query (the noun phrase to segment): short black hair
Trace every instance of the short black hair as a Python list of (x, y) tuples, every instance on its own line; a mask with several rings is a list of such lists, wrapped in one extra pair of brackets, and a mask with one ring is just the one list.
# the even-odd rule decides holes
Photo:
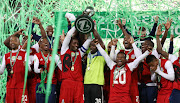
[(152, 62), (153, 60), (158, 59), (153, 55), (148, 55), (146, 58), (146, 63), (148, 64)]
[(117, 54), (118, 55), (119, 54), (123, 54), (125, 57), (126, 59), (126, 55), (124, 50), (120, 50)]
[[(142, 27), (142, 31), (145, 31), (147, 29), (144, 27)], [(141, 30), (141, 27), (139, 27), (139, 30)]]
[(153, 41), (149, 40), (145, 40), (146, 43), (147, 41), (148, 45), (149, 45), (154, 48), (154, 44)]

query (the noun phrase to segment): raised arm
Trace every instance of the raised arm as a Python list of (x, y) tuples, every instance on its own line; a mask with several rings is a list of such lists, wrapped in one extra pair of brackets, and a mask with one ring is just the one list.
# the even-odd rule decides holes
[(137, 67), (142, 60), (147, 57), (150, 53), (148, 50), (147, 51), (133, 61), (134, 62), (128, 63), (128, 65), (129, 67), (132, 72), (136, 67), (137, 69)]
[(92, 40), (93, 39), (87, 39), (81, 47), (82, 48), (79, 48), (81, 56), (82, 57), (83, 57), (89, 47), (90, 43)]
[(40, 19), (37, 19), (36, 17), (32, 18), (34, 19), (33, 23), (38, 24), (41, 31), (41, 34), (43, 38), (46, 38), (46, 33), (41, 23)]
[(174, 49), (173, 44), (173, 40), (174, 36), (175, 35), (171, 34), (170, 39), (170, 44), (168, 52), (169, 54), (173, 54), (173, 47)]
[(171, 81), (174, 81), (175, 77), (174, 69), (172, 64), (171, 61), (167, 61), (165, 64), (165, 68), (167, 71), (167, 73), (165, 73), (162, 71), (160, 69), (159, 64), (155, 72), (164, 78)]
[(116, 66), (116, 63), (112, 60), (111, 59), (105, 51), (100, 45), (101, 44), (96, 44), (96, 46), (98, 50), (104, 58), (107, 64), (111, 71), (113, 68), (115, 64)]
[(20, 29), (20, 30), (16, 32), (7, 38), (4, 42), (5, 46), (9, 49), (11, 50), (10, 43), (10, 39), (12, 36), (16, 36), (19, 37), (21, 35), (26, 35), (21, 32), (25, 30), (26, 29)]
[(93, 30), (93, 34), (96, 40), (97, 38), (99, 42), (103, 49), (105, 49), (105, 47), (104, 43), (101, 38), (99, 34), (96, 29)]
[(151, 31), (149, 35), (151, 36), (155, 36), (156, 29), (159, 17), (157, 16), (154, 18), (155, 22)]
[(74, 28), (76, 27), (74, 27), (70, 29), (67, 34), (62, 44), (61, 51), (61, 55), (63, 55), (69, 48), (69, 44), (72, 36), (76, 29)]
[(168, 31), (171, 25), (172, 20), (173, 19), (169, 20), (169, 17), (167, 21), (165, 25), (164, 23), (165, 28), (165, 32), (162, 38), (161, 42), (162, 46), (163, 46), (168, 34)]
[(159, 36), (164, 32), (162, 31), (161, 30), (162, 27), (161, 24), (159, 24), (156, 36), (157, 46), (157, 52), (167, 59), (168, 59), (169, 54), (166, 52), (162, 50), (162, 46), (160, 40), (159, 41)]
[(131, 43), (134, 50), (134, 51), (136, 58), (137, 58), (142, 55), (142, 52), (139, 47), (138, 49), (134, 41), (133, 37), (130, 38), (130, 43)]
[(114, 39), (113, 38), (112, 43), (110, 54), (110, 58), (114, 61), (115, 61), (116, 57), (115, 47), (117, 46), (118, 39)]
[(123, 26), (121, 22), (120, 17), (118, 21), (117, 19), (117, 23), (118, 27), (122, 30), (124, 36), (130, 36), (126, 31)]

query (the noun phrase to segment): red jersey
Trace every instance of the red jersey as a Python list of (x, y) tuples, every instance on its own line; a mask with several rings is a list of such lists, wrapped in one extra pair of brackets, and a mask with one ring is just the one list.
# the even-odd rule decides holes
[(177, 74), (175, 74), (175, 78), (174, 82), (173, 83), (173, 89), (177, 89), (180, 90), (180, 78), (177, 78), (180, 76), (176, 76), (177, 75), (179, 75), (180, 73), (178, 69), (176, 68), (180, 67), (179, 60), (180, 59), (179, 56), (177, 60), (173, 62), (173, 65), (179, 66), (177, 67), (174, 66), (174, 69), (175, 73), (179, 73)]
[[(161, 80), (160, 81), (161, 85), (160, 92), (159, 90), (158, 94), (167, 94), (172, 92), (173, 88), (173, 82), (170, 81), (166, 79), (161, 76)], [(162, 69), (164, 73), (167, 73), (167, 70), (165, 68), (165, 63), (168, 61), (165, 59), (160, 59), (161, 61), (161, 71)]]
[(71, 49), (68, 49), (65, 54), (61, 55), (62, 69), (62, 80), (64, 79), (68, 79), (76, 81), (83, 81), (82, 69), (82, 65), (80, 51), (78, 50), (79, 51), (75, 54), (77, 54), (77, 57), (74, 65), (74, 71), (71, 70), (72, 64), (72, 62), (73, 61), (75, 60), (75, 56), (72, 57), (72, 59), (73, 60), (71, 62), (71, 53), (75, 53), (76, 52), (71, 51), (69, 50)]
[[(34, 54), (38, 57), (39, 61), (39, 68), (40, 68), (44, 67), (45, 63), (45, 61), (43, 57), (41, 52)], [(55, 74), (54, 72), (52, 80), (52, 84), (57, 84), (57, 79)], [(51, 56), (50, 54), (48, 60), (47, 65), (47, 69), (46, 67), (47, 73), (48, 71), (49, 73), (50, 62)], [(39, 77), (37, 80), (38, 84), (39, 83), (41, 82), (41, 78)], [(47, 74), (47, 75), (45, 79), (45, 83), (47, 83), (47, 79), (48, 73)], [(49, 55), (47, 54), (43, 56), (47, 57)]]
[(140, 70), (141, 68), (144, 70), (140, 71), (139, 72), (139, 82), (142, 83), (146, 83), (144, 84), (151, 83), (152, 83), (151, 79), (151, 75), (150, 68), (146, 62), (145, 60), (144, 62), (141, 62), (143, 63), (139, 65)]
[(10, 52), (6, 54), (5, 55), (6, 69), (7, 67), (8, 74), (7, 79), (8, 77), (7, 82), (7, 86), (5, 87), (10, 88), (23, 88), (24, 84), (25, 69), (24, 62), (25, 58), (25, 54), (26, 52), (20, 50), (18, 56), (17, 56), (15, 64), (14, 63), (17, 51), (16, 53), (12, 53), (12, 58), (11, 56), (12, 60), (12, 64), (14, 64), (14, 65), (12, 69), (13, 70), (13, 74), (10, 73), (11, 69), (10, 60)]
[[(130, 92), (128, 91), (130, 91), (131, 77), (131, 72), (127, 64), (126, 64), (124, 68), (122, 68), (118, 73), (117, 68), (115, 71), (116, 66), (116, 64), (113, 68), (110, 73), (110, 96), (109, 101), (117, 100), (119, 97), (124, 96), (130, 96)], [(114, 80), (113, 81), (114, 75), (116, 75)]]

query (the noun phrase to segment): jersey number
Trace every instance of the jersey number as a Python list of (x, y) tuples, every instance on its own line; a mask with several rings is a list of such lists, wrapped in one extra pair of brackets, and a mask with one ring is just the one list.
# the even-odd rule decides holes
[(126, 84), (126, 71), (122, 70), (117, 74), (119, 75), (115, 77), (114, 84), (118, 84), (118, 80), (117, 80), (119, 76), (119, 83), (123, 85), (124, 84)]

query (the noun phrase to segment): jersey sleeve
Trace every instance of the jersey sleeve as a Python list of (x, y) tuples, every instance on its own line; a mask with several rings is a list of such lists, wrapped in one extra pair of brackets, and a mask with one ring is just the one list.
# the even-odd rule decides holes
[(159, 66), (157, 68), (155, 72), (162, 76), (164, 78), (171, 81), (174, 81), (175, 77), (175, 75), (172, 63), (170, 62), (172, 61), (167, 61), (165, 64), (165, 68), (167, 71), (167, 73), (165, 73), (162, 71), (161, 70)]
[(35, 54), (34, 56), (34, 72), (36, 73), (40, 73), (39, 64), (39, 60), (37, 56)]
[(128, 63), (128, 66), (132, 72), (136, 67), (137, 69), (137, 67), (142, 60), (148, 56), (150, 52), (147, 50), (147, 51), (133, 61), (134, 62)]
[(79, 49), (81, 56), (82, 57), (83, 57), (89, 47), (90, 43), (92, 40), (91, 39), (87, 39), (81, 47), (80, 49), (79, 47)]
[(169, 54), (168, 58), (172, 63), (178, 59), (179, 58), (174, 55), (170, 54)]
[(153, 54), (158, 60), (160, 57), (160, 56), (155, 48), (152, 52), (152, 56)]
[(65, 54), (65, 53), (69, 48), (69, 44), (72, 36), (76, 29), (74, 28), (76, 27), (74, 27), (70, 29), (67, 34), (62, 44), (61, 51), (61, 55)]
[(112, 44), (110, 53), (110, 57), (114, 62), (115, 60), (116, 55), (115, 57), (116, 54), (115, 51), (115, 46), (113, 45)]
[(133, 47), (136, 58), (137, 58), (142, 55), (142, 53), (140, 49), (136, 46), (135, 41), (132, 45), (132, 47)]
[(62, 63), (58, 55), (57, 56), (56, 54), (55, 61), (60, 70), (62, 71)]
[(3, 74), (6, 67), (5, 54), (3, 57), (2, 63), (0, 69), (0, 75)]
[(35, 52), (39, 52), (39, 44), (37, 43), (33, 45), (32, 48), (33, 48), (37, 51)]
[(116, 66), (116, 63), (112, 60), (111, 59), (105, 51), (100, 45), (101, 44), (97, 44), (96, 46), (98, 50), (104, 58), (107, 64), (111, 71), (113, 68), (115, 64)]

